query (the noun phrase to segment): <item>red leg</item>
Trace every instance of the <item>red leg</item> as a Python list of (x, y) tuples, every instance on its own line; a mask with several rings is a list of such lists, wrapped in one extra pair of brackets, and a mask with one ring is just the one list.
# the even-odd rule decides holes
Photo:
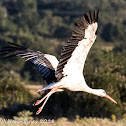
[(41, 107), (39, 109), (36, 113), (37, 116), (40, 112), (41, 112), (44, 107), (44, 106), (51, 95), (49, 95), (45, 100)]
[(43, 99), (37, 100), (37, 101), (33, 103), (33, 106), (39, 105), (44, 99), (48, 97), (49, 93), (46, 95), (42, 98)]
[(44, 107), (44, 106), (49, 98), (53, 93), (57, 92), (57, 90), (61, 87), (56, 87), (52, 89), (51, 90), (51, 91), (40, 100), (38, 100), (32, 105), (34, 106), (38, 105), (44, 100), (45, 100), (41, 107), (39, 109), (36, 113), (37, 116), (40, 112), (41, 112)]

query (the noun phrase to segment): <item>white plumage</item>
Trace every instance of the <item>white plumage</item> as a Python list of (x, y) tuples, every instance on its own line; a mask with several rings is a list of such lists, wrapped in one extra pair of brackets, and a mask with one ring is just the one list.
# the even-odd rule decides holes
[(23, 47), (13, 43), (9, 43), (11, 44), (11, 46), (3, 47), (1, 51), (3, 55), (9, 54), (11, 55), (4, 58), (10, 57), (16, 55), (16, 56), (20, 56), (26, 60), (31, 62), (37, 66), (43, 77), (49, 85), (37, 91), (38, 92), (44, 90), (51, 89), (49, 93), (44, 97), (40, 100), (37, 100), (35, 104), (34, 102), (34, 106), (35, 106), (39, 104), (43, 101), (45, 102), (43, 104), (35, 114), (39, 114), (42, 110), (49, 97), (54, 93), (57, 92), (64, 91), (64, 89), (68, 89), (72, 91), (82, 91), (94, 94), (99, 96), (108, 98), (110, 100), (115, 103), (117, 102), (111, 98), (111, 97), (107, 95), (105, 91), (101, 89), (93, 89), (88, 86), (83, 76), (83, 70), (86, 58), (90, 49), (92, 46), (96, 38), (95, 32), (96, 32), (98, 25), (97, 21), (98, 21), (98, 10), (97, 12), (93, 11), (92, 14), (89, 12), (83, 16), (82, 17), (82, 21), (77, 21), (75, 25), (75, 30), (73, 31), (71, 39), (68, 40), (63, 48), (59, 62), (56, 57), (48, 54), (44, 54), (38, 51), (36, 51), (29, 49)]
[(49, 60), (55, 70), (56, 71), (59, 61), (58, 60), (55, 56), (47, 54), (45, 54), (44, 57), (48, 60)]

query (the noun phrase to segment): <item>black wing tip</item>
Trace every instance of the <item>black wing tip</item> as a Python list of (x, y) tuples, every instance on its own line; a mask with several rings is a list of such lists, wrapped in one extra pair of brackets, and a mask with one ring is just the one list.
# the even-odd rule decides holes
[(87, 11), (87, 13), (83, 13), (85, 14), (81, 17), (82, 21), (78, 20), (75, 24), (75, 26), (77, 26), (81, 27), (82, 25), (85, 26), (82, 24), (88, 23), (86, 24), (91, 24), (99, 21), (98, 20), (99, 9), (96, 10), (92, 11)]
[(26, 48), (17, 44), (10, 42), (6, 42), (10, 45), (6, 46), (3, 46), (0, 50), (0, 59), (4, 59), (2, 60), (7, 59), (13, 57), (17, 55), (17, 51), (18, 51), (22, 50), (21, 51), (26, 50)]
[(98, 9), (96, 13), (96, 16), (95, 21), (98, 22), (98, 21), (99, 9)]
[(75, 29), (73, 33), (72, 34), (72, 38), (75, 38), (77, 40), (81, 40), (83, 37), (85, 33), (85, 29), (89, 26), (88, 25), (92, 24), (99, 21), (98, 20), (99, 9), (96, 10), (92, 11), (93, 12), (89, 11), (86, 13), (88, 14), (84, 13), (84, 14), (81, 18), (81, 20), (77, 20), (75, 23)]
[(8, 43), (8, 46), (3, 46), (0, 50), (0, 51), (4, 51), (4, 50), (9, 48), (9, 49), (13, 48), (11, 49), (15, 48), (22, 49), (26, 49), (26, 48), (22, 46), (15, 43), (10, 42), (6, 42)]
[(9, 45), (16, 47), (23, 48), (21, 49), (26, 49), (26, 48), (20, 45), (16, 44), (17, 43), (8, 42)]
[(99, 21), (98, 20), (99, 9), (93, 11), (91, 11), (93, 12), (89, 11), (86, 13), (88, 14), (84, 13), (84, 16), (83, 16), (88, 24), (91, 24)]

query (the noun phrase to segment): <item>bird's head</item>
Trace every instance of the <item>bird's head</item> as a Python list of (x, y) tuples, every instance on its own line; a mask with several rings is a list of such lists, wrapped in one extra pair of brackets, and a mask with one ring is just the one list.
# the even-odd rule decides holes
[(117, 102), (108, 95), (106, 94), (105, 90), (101, 89), (95, 89), (95, 91), (96, 92), (92, 93), (101, 97), (104, 97), (108, 99), (117, 104)]

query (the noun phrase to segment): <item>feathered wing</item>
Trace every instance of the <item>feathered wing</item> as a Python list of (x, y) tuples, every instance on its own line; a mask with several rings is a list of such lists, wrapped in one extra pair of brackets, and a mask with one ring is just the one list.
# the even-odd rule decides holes
[[(38, 51), (36, 51), (29, 49), (23, 47), (13, 43), (9, 43), (12, 45), (4, 47), (3, 47), (1, 51), (0, 50), (1, 55), (5, 55), (6, 57), (4, 58), (8, 58), (14, 56), (20, 56), (26, 60), (31, 62), (37, 66), (43, 77), (47, 82), (49, 84), (60, 80), (65, 76), (76, 73), (81, 72), (83, 72), (83, 69), (86, 58), (89, 51), (92, 45), (96, 38), (95, 31), (96, 33), (97, 27), (98, 15), (99, 11), (95, 12), (94, 10), (92, 14), (89, 11), (88, 13), (83, 15), (82, 17), (82, 21), (78, 20), (75, 24), (75, 30), (73, 31), (71, 39), (68, 40), (63, 48), (60, 59), (59, 64), (58, 61), (54, 56), (48, 54), (44, 54)], [(9, 56), (6, 55), (10, 54), (9, 55)]]
[(57, 80), (55, 76), (55, 72), (58, 64), (58, 61), (56, 57), (52, 55), (46, 54), (44, 54), (39, 51), (35, 51), (13, 43), (9, 43), (11, 44), (8, 46), (2, 47), (2, 48), (0, 52), (1, 55), (6, 57), (3, 58), (3, 59), (15, 56), (20, 56), (20, 57), (25, 59), (25, 61), (29, 61), (36, 65), (37, 66), (39, 70), (42, 75), (43, 79), (49, 84), (53, 82), (56, 82)]
[(80, 20), (75, 23), (75, 30), (73, 31), (71, 39), (68, 40), (63, 48), (60, 59), (59, 63), (57, 68), (56, 75), (58, 81), (64, 77), (64, 76), (71, 75), (71, 74), (83, 72), (83, 69), (86, 58), (89, 51), (92, 45), (96, 38), (95, 31), (96, 33), (97, 27), (98, 15), (99, 11), (95, 12), (94, 10), (92, 13), (88, 12), (88, 13), (83, 15), (82, 17), (82, 21), (80, 21)]

